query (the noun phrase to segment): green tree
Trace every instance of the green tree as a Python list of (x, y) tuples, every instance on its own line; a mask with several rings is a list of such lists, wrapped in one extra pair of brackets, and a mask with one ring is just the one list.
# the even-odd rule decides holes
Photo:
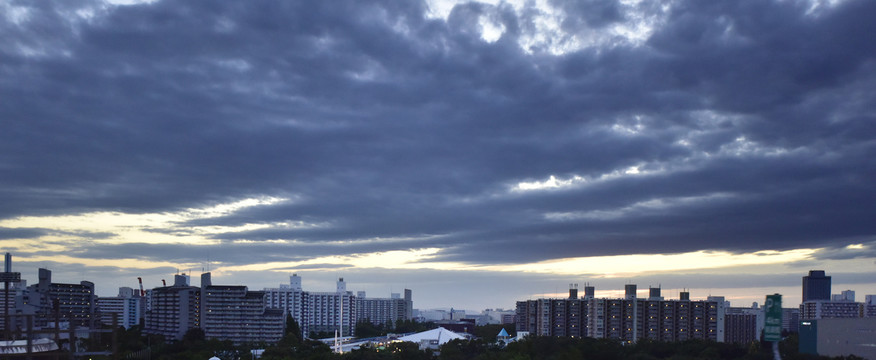
[(379, 325), (373, 324), (370, 320), (366, 319), (361, 319), (356, 324), (355, 333), (357, 337), (362, 338), (366, 338), (382, 336), (387, 334), (386, 328), (383, 324)]
[(409, 333), (420, 332), (429, 330), (437, 328), (437, 325), (433, 322), (419, 322), (415, 320), (400, 320), (395, 323), (394, 332), (397, 333)]
[(291, 315), (287, 315), (285, 324), (285, 335), (290, 336), (288, 335), (293, 335), (296, 340), (296, 344), (300, 344), (300, 341), (303, 334), (297, 321)]
[(480, 339), (483, 339), (487, 342), (491, 343), (496, 342), (498, 333), (504, 328), (510, 335), (516, 332), (514, 324), (486, 324), (488, 325), (476, 326), (472, 332), (474, 336)]
[(411, 342), (397, 342), (389, 345), (386, 349), (391, 355), (391, 359), (404, 360), (431, 360), (433, 357), (431, 351), (423, 351), (419, 349), (419, 345)]
[(295, 319), (291, 315), (287, 315), (284, 335), (276, 344), (266, 347), (264, 353), (262, 354), (262, 358), (268, 360), (274, 360), (291, 359), (296, 348), (302, 344), (300, 327)]
[(498, 349), (490, 346), (488, 343), (480, 339), (471, 340), (455, 339), (446, 343), (440, 347), (440, 353), (438, 358), (441, 360), (464, 360), (473, 359), (479, 356), (488, 356), (485, 354), (497, 351)]

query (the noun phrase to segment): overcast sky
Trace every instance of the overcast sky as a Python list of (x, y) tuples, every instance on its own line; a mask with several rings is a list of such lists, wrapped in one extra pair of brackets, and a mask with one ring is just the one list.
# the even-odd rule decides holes
[(133, 2), (0, 0), (0, 247), (14, 255), (13, 268), (34, 284), (38, 267), (53, 269), (55, 282), (94, 281), (99, 295), (114, 295), (119, 286), (135, 287), (139, 275), (150, 288), (180, 272), (212, 271), (214, 283), (274, 288), (299, 273), (307, 290), (332, 291), (336, 277), (346, 277), (348, 289), (379, 297), (412, 288), (415, 307), (511, 308), (516, 300), (565, 294), (570, 283), (589, 283), (607, 297), (627, 283), (661, 287), (670, 299), (687, 287), (694, 298), (723, 294), (738, 306), (779, 291), (791, 307), (800, 301), (800, 279), (811, 268), (832, 274), (835, 294), (845, 289), (876, 295), (876, 20), (876, 2), (867, 0), (636, 1), (624, 0), (472, 2), (416, 1), (177, 1)]

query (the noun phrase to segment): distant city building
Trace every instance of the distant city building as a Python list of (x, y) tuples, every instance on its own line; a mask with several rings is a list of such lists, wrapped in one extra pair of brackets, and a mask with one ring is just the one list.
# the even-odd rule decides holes
[(249, 291), (245, 285), (213, 285), (210, 272), (201, 274), (201, 287), (190, 286), (190, 276), (183, 274), (174, 276), (174, 285), (147, 290), (148, 308), (146, 312), (144, 332), (148, 334), (160, 335), (171, 341), (181, 339), (187, 331), (196, 328), (202, 329), (206, 338), (231, 341), (237, 344), (252, 343), (275, 343), (282, 337), (285, 329), (285, 315), (283, 309), (272, 309), (267, 306), (266, 293), (262, 291)]
[[(8, 309), (11, 316), (10, 325), (10, 330), (23, 329), (26, 327), (25, 319), (17, 315), (22, 315), (25, 313), (25, 309), (23, 305), (24, 295), (27, 291), (26, 281), (22, 280), (20, 283), (9, 283), (9, 289), (0, 289), (0, 330), (5, 329), (5, 323), (7, 318), (5, 312), (7, 307), (3, 305), (3, 301), (7, 301)], [(32, 308), (30, 314), (33, 313)], [(8, 291), (8, 297), (6, 293)]]
[(831, 296), (831, 300), (834, 301), (845, 301), (854, 302), (855, 300), (855, 292), (851, 290), (846, 290), (841, 292), (841, 294), (834, 294)]
[(469, 320), (473, 320), (477, 326), (483, 326), (489, 324), (490, 324), (490, 317), (487, 315), (482, 313), (480, 314), (466, 314), (466, 316), (462, 319)]
[(799, 308), (783, 308), (782, 317), (782, 321), (783, 331), (793, 333), (797, 333), (799, 329), (800, 312)]
[(144, 333), (163, 336), (169, 340), (181, 340), (183, 336), (188, 330), (200, 327), (200, 288), (189, 286), (187, 277), (183, 275), (175, 275), (173, 286), (154, 288), (149, 293), (151, 308), (146, 314), (145, 319)]
[(515, 323), (514, 318), (516, 314), (514, 310), (506, 310), (499, 308), (495, 309), (487, 309), (483, 311), (483, 315), (486, 315), (486, 324), (511, 324)]
[(651, 291), (648, 299), (636, 298), (636, 285), (628, 283), (625, 287), (625, 297), (620, 299), (598, 299), (593, 296), (595, 290), (591, 287), (585, 287), (585, 298), (576, 298), (577, 291), (570, 291), (570, 297), (563, 299), (540, 299), (517, 302), (516, 327), (517, 331), (542, 336), (584, 337), (618, 339), (630, 343), (643, 339), (659, 341), (681, 341), (689, 339), (705, 339), (724, 342), (724, 326), (725, 302), (723, 297), (711, 297), (705, 301), (691, 301), (685, 296), (678, 300), (663, 300), (658, 291)]
[(87, 281), (82, 281), (78, 284), (53, 283), (51, 279), (52, 273), (49, 269), (39, 268), (38, 273), (38, 283), (27, 287), (26, 291), (22, 293), (21, 314), (34, 314), (34, 327), (39, 328), (46, 327), (50, 322), (54, 322), (57, 314), (61, 322), (66, 322), (73, 327), (83, 327), (94, 328), (97, 320), (96, 296), (94, 292), (94, 283)]
[(246, 286), (234, 285), (213, 285), (210, 272), (201, 275), (200, 299), (200, 327), (204, 330), (205, 337), (223, 340), (229, 340), (237, 344), (266, 342), (275, 343), (283, 336), (285, 328), (285, 319), (283, 309), (266, 309), (265, 292), (259, 291), (249, 291)]
[(355, 300), (356, 304), (356, 317), (357, 321), (367, 320), (376, 325), (388, 324), (392, 325), (400, 321), (408, 320), (412, 319), (412, 291), (406, 288), (402, 299), (400, 294), (391, 294), (391, 298), (369, 298), (365, 297), (365, 292), (358, 292)]
[(856, 318), (864, 316), (864, 307), (862, 303), (847, 301), (828, 301), (817, 300), (813, 301), (806, 301), (800, 305), (800, 320), (808, 320), (828, 318)]
[(755, 303), (751, 308), (736, 307), (728, 307), (725, 314), (725, 342), (730, 343), (747, 344), (760, 340), (761, 333), (764, 327), (764, 310)]
[(351, 336), (355, 333), (356, 313), (356, 297), (346, 290), (346, 282), (341, 278), (337, 281), (336, 292), (311, 292), (303, 291), (301, 284), (301, 279), (297, 274), (290, 277), (290, 286), (282, 285), (278, 288), (265, 289), (267, 303), (268, 307), (280, 309), (295, 319), (302, 331), (302, 335), (306, 337), (313, 333), (333, 333), (338, 330), (340, 336)]
[(412, 290), (404, 289), (404, 295), (396, 293), (391, 294), (389, 298), (367, 298), (364, 292), (360, 291), (355, 295), (346, 289), (346, 282), (341, 278), (337, 281), (336, 292), (310, 292), (302, 290), (301, 279), (297, 274), (291, 276), (289, 285), (284, 284), (277, 288), (268, 288), (264, 290), (268, 307), (282, 310), (293, 317), (298, 323), (303, 336), (308, 336), (312, 333), (327, 333), (332, 334), (336, 331), (340, 331), (342, 336), (353, 336), (355, 332), (355, 326), (358, 321), (367, 320), (375, 324), (394, 324), (401, 320), (413, 320)]
[(472, 334), (476, 326), (476, 319), (468, 319), (464, 318), (457, 320), (440, 320), (435, 322), (435, 324), (442, 328), (446, 329), (458, 334)]
[(831, 276), (826, 276), (823, 270), (811, 270), (808, 276), (803, 277), (803, 301), (799, 307), (799, 317), (800, 323), (812, 323), (811, 320), (826, 319), (859, 318), (876, 316), (876, 305), (871, 305), (875, 298), (871, 295), (866, 295), (864, 303), (855, 302), (855, 290), (844, 290), (840, 294), (826, 295), (830, 293), (830, 286)]
[(831, 277), (825, 275), (825, 271), (821, 270), (810, 270), (808, 276), (804, 276), (802, 280), (802, 302), (820, 300), (831, 300)]
[(308, 326), (310, 332), (321, 333), (333, 333), (338, 330), (339, 336), (353, 336), (355, 332), (356, 316), (356, 307), (355, 296), (350, 292), (346, 290), (346, 284), (342, 277), (338, 279), (336, 292), (315, 292), (309, 293), (309, 308), (305, 309), (310, 319)]
[(281, 284), (279, 288), (268, 288), (264, 289), (266, 297), (266, 306), (270, 308), (281, 309), (286, 314), (292, 316), (298, 324), (303, 336), (309, 335), (310, 314), (310, 298), (308, 293), (303, 291), (301, 279), (297, 274), (293, 274), (290, 278), (290, 284)]
[(467, 315), (464, 310), (455, 310), (451, 308), (450, 310), (440, 309), (433, 309), (417, 310), (417, 318), (421, 321), (427, 321), (454, 320), (465, 318)]
[(416, 311), (416, 317), (422, 321), (433, 321), (449, 319), (451, 317), (446, 310), (438, 309), (421, 309)]
[(145, 312), (145, 298), (141, 296), (129, 287), (120, 287), (118, 296), (114, 297), (100, 297), (96, 300), (101, 323), (108, 325), (113, 325), (113, 317), (115, 317), (117, 326), (121, 326), (127, 329), (135, 325), (139, 325), (144, 318)]
[(863, 307), (864, 317), (876, 317), (876, 295), (866, 295), (864, 304), (863, 302)]

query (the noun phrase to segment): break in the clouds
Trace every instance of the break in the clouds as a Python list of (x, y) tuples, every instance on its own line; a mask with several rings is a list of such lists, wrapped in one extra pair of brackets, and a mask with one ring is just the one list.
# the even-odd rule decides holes
[(443, 278), (445, 271), (500, 275), (515, 271), (595, 278), (660, 272), (774, 264), (773, 271), (802, 271), (780, 264), (873, 259), (876, 162), (876, 45), (873, 1), (736, 1), (732, 2), (603, 0), (514, 2), (370, 1), (133, 2), (71, 1), (41, 2), (0, 0), (0, 244), (19, 258), (18, 266), (89, 266), (150, 271), (206, 266), (234, 280), (256, 271), (369, 274), (388, 267)]

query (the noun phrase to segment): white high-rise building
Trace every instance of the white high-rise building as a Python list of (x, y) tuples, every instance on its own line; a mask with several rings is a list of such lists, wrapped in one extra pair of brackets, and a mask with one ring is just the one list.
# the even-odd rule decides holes
[(290, 278), (290, 284), (282, 284), (277, 288), (268, 288), (264, 289), (265, 292), (266, 306), (271, 308), (282, 309), (286, 315), (291, 315), (299, 325), (303, 335), (309, 334), (310, 314), (306, 311), (309, 307), (309, 294), (303, 291), (301, 277), (294, 273)]
[(97, 299), (97, 306), (101, 322), (106, 325), (112, 325), (114, 315), (116, 318), (116, 324), (127, 329), (135, 325), (139, 325), (145, 314), (145, 298), (141, 296), (129, 287), (120, 287), (118, 296), (114, 297), (101, 297)]
[(394, 324), (399, 321), (412, 319), (412, 293), (410, 289), (405, 289), (405, 296), (403, 299), (399, 293), (392, 293), (390, 298), (366, 298), (364, 292), (360, 292), (356, 299), (356, 318), (359, 320), (367, 320), (376, 325), (385, 324)]
[(346, 283), (343, 278), (339, 278), (335, 292), (315, 292), (309, 293), (309, 307), (304, 311), (309, 314), (310, 320), (308, 328), (310, 332), (323, 333), (331, 333), (338, 331), (340, 336), (353, 336), (355, 331), (356, 317), (356, 307), (355, 296), (350, 292), (346, 291)]
[(325, 335), (333, 335), (337, 330), (340, 336), (354, 336), (356, 322), (366, 319), (376, 324), (412, 319), (413, 308), (411, 289), (405, 289), (404, 297), (400, 294), (394, 294), (389, 298), (370, 299), (365, 296), (365, 292), (360, 291), (355, 295), (347, 289), (347, 284), (343, 278), (338, 279), (334, 292), (309, 292), (302, 289), (301, 278), (296, 274), (291, 276), (289, 285), (284, 284), (277, 288), (265, 288), (267, 306), (272, 308), (281, 309), (287, 314), (292, 316), (298, 323), (304, 337), (308, 337), (314, 333), (321, 333)]
[(271, 288), (265, 289), (267, 307), (282, 309), (287, 314), (292, 316), (298, 323), (303, 336), (307, 337), (313, 332), (333, 333), (337, 330), (341, 331), (341, 336), (352, 336), (355, 330), (356, 312), (355, 296), (350, 292), (346, 291), (346, 282), (341, 278), (336, 282), (336, 292), (308, 292), (302, 290), (301, 278), (297, 274), (290, 276), (290, 285), (282, 285), (278, 288)]

